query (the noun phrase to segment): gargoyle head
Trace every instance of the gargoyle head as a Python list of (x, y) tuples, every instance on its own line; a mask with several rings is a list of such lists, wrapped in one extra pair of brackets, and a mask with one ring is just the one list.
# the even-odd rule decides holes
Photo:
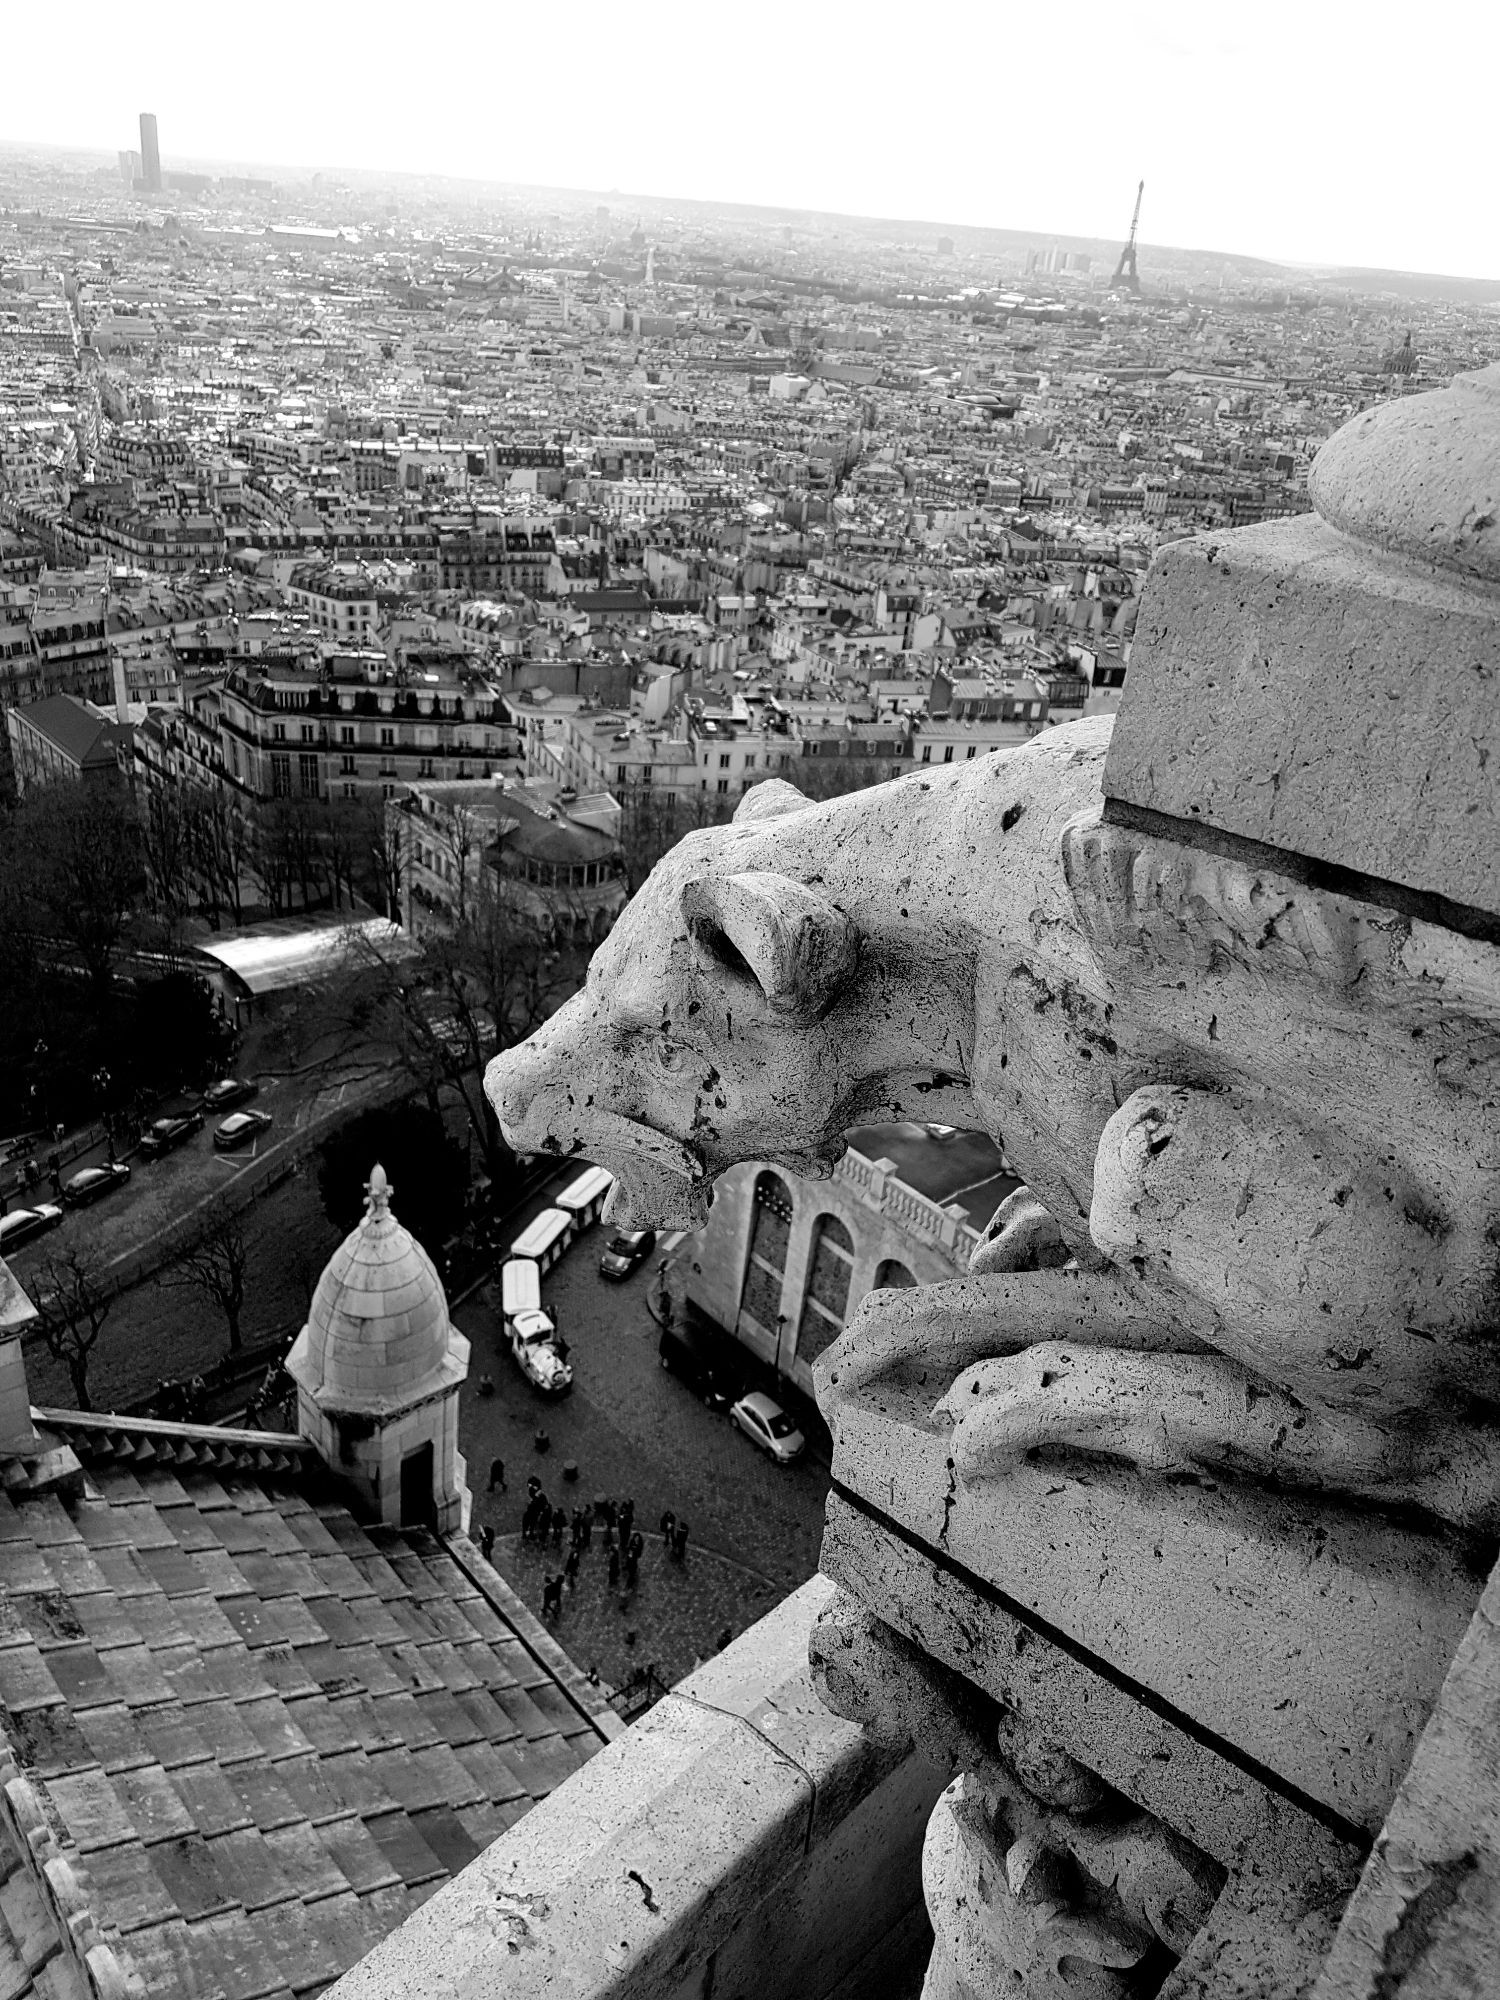
[(729, 1166), (750, 1157), (778, 1161), (798, 1172), (827, 1173), (842, 1152), (841, 1061), (828, 1019), (853, 979), (860, 952), (855, 926), (821, 891), (774, 868), (763, 822), (807, 807), (794, 788), (773, 780), (749, 793), (731, 825), (690, 834), (659, 864), (596, 953), (584, 989), (522, 1045), (493, 1059), (485, 1083), (508, 1143), (519, 1151), (582, 1155), (612, 1169), (617, 1178), (612, 1215), (626, 1226), (698, 1227), (706, 1218), (712, 1181)]

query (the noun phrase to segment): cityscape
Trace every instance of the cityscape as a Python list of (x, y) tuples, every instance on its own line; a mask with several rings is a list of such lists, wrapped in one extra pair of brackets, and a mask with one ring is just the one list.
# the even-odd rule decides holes
[[(735, 1661), (814, 1587), (842, 1441), (820, 1401), (821, 1364), (870, 1296), (966, 1282), (1032, 1197), (1009, 1136), (953, 1123), (940, 1088), (918, 1115), (856, 1123), (827, 1174), (768, 1150), (721, 1173), (702, 1227), (646, 1226), (612, 1202), (616, 1174), (580, 1148), (518, 1152), (486, 1072), (583, 992), (653, 867), (807, 802), (862, 800), (873, 825), (913, 788), (1128, 715), (1146, 579), (1165, 551), (1321, 517), (1313, 460), (1336, 433), (1500, 363), (1500, 280), (1307, 266), (1154, 242), (1151, 183), (1110, 147), (1120, 230), (1110, 239), (369, 171), (231, 170), (179, 158), (169, 110), (122, 113), (111, 152), (0, 146), (0, 1403), (6, 1493), (0, 1497), (0, 1964), (15, 1994), (369, 1995), (405, 1990), (367, 1968), (521, 1821), (689, 1699), (734, 1714)], [(987, 2000), (1000, 1986), (920, 1983), (939, 1918), (929, 1895), (883, 1976), (786, 1972), (763, 1990)], [(1159, 1922), (1131, 1977), (1087, 1992), (1229, 1994), (1230, 1986), (1159, 1985), (1188, 1949)], [(1223, 1884), (1173, 1849), (1187, 1940)], [(720, 1992), (696, 1944), (677, 1985), (557, 1984), (555, 1992)], [(740, 933), (716, 937), (722, 970), (766, 981)], [(1232, 745), (1241, 722), (1228, 693), (1208, 732)], [(725, 1955), (727, 1994), (761, 1959)]]

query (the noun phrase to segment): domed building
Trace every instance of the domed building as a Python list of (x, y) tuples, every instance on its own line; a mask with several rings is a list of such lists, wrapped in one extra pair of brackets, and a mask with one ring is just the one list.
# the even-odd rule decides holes
[(1381, 363), (1381, 373), (1412, 380), (1417, 372), (1419, 358), (1413, 344), (1412, 332), (1408, 329), (1401, 344), (1390, 348), (1383, 357)]
[(365, 1217), (329, 1260), (314, 1292), (308, 1315), (285, 1366), (297, 1385), (299, 1432), (360, 1491), (387, 1524), (400, 1527), (428, 1526), (442, 1532), (466, 1529), (470, 1503), (458, 1441), (458, 1392), (468, 1372), (469, 1342), (451, 1325), (443, 1285), (429, 1256), (391, 1212), (391, 1188), (383, 1168), (376, 1164), (368, 1182)]

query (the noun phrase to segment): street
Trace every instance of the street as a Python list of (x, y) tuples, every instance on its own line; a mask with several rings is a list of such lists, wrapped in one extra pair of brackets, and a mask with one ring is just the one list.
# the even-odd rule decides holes
[[(613, 1285), (597, 1274), (610, 1226), (600, 1223), (585, 1232), (543, 1281), (543, 1296), (570, 1345), (575, 1387), (556, 1402), (531, 1389), (512, 1360), (482, 1290), (455, 1311), (455, 1322), (473, 1343), (469, 1379), (462, 1393), (460, 1435), (474, 1494), (473, 1535), (486, 1522), (497, 1530), (492, 1562), (538, 1613), (544, 1580), (562, 1569), (568, 1543), (539, 1549), (522, 1543), (519, 1532), (529, 1474), (536, 1473), (553, 1502), (571, 1508), (597, 1496), (633, 1497), (647, 1545), (638, 1591), (623, 1610), (606, 1586), (607, 1553), (598, 1530), (582, 1560), (575, 1592), (565, 1591), (556, 1637), (579, 1665), (618, 1685), (635, 1666), (650, 1663), (670, 1682), (713, 1648), (726, 1626), (736, 1634), (816, 1569), (829, 1467), (812, 1449), (793, 1466), (777, 1466), (659, 1364), (658, 1328), (645, 1303), (656, 1260), (651, 1258), (627, 1281)], [(685, 1563), (679, 1568), (664, 1553), (658, 1521), (667, 1507), (691, 1525)], [(490, 1461), (498, 1453), (505, 1461), (507, 1492), (486, 1491)], [(480, 1396), (478, 1384), (487, 1369), (496, 1385), (493, 1397)], [(576, 1484), (564, 1483), (563, 1466), (571, 1458), (580, 1467)], [(533, 1448), (539, 1427), (551, 1438), (545, 1455)]]

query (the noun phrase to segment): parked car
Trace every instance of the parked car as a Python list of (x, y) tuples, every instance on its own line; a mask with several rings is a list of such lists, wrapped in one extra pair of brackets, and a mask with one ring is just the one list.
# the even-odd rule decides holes
[(7, 1254), (24, 1243), (59, 1225), (63, 1219), (63, 1209), (54, 1203), (40, 1203), (31, 1208), (19, 1208), (0, 1217), (0, 1254)]
[(122, 1163), (110, 1163), (81, 1170), (62, 1185), (63, 1202), (68, 1206), (77, 1207), (88, 1205), (130, 1179), (130, 1168)]
[(655, 1248), (657, 1234), (650, 1228), (616, 1234), (610, 1240), (600, 1262), (600, 1275), (607, 1279), (618, 1281), (627, 1278)]
[(743, 1377), (709, 1337), (689, 1321), (675, 1327), (663, 1328), (658, 1341), (659, 1365), (682, 1378), (710, 1407), (722, 1412), (727, 1409), (743, 1385)]
[(203, 1093), (202, 1110), (207, 1113), (227, 1111), (254, 1098), (258, 1093), (258, 1085), (254, 1082), (231, 1078), (227, 1078), (212, 1083)]
[(263, 1112), (251, 1110), (235, 1112), (221, 1122), (214, 1131), (213, 1144), (217, 1150), (230, 1151), (250, 1143), (271, 1126), (273, 1121), (271, 1115)]
[(204, 1120), (201, 1111), (187, 1114), (156, 1119), (140, 1140), (141, 1152), (153, 1157), (162, 1155), (174, 1149), (202, 1129)]
[(799, 1457), (805, 1448), (805, 1439), (795, 1421), (769, 1396), (762, 1392), (751, 1392), (733, 1405), (730, 1414), (732, 1419), (750, 1440), (782, 1464)]

